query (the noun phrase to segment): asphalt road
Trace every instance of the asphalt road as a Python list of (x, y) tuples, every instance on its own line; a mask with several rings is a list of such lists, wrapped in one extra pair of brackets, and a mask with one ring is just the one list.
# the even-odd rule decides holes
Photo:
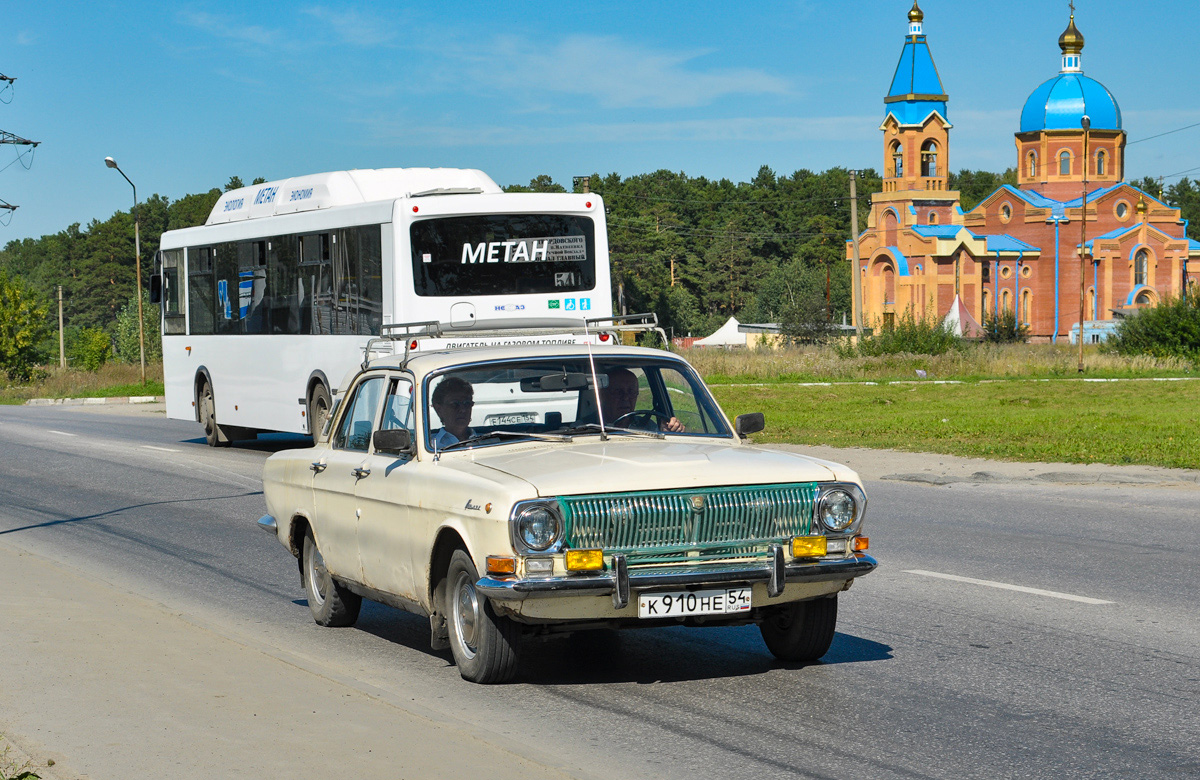
[[(166, 420), (152, 409), (0, 408), (0, 548), (28, 552), (109, 589), (150, 599), (183, 622), (203, 627), (332, 684), (328, 697), (357, 692), (387, 703), (396, 718), (412, 713), (569, 776), (640, 778), (831, 778), (1200, 777), (1200, 571), (1200, 491), (1174, 486), (868, 482), (867, 532), (880, 568), (840, 597), (838, 635), (822, 664), (782, 665), (768, 653), (755, 628), (649, 630), (544, 641), (528, 646), (516, 683), (476, 687), (461, 680), (446, 652), (429, 650), (427, 621), (378, 605), (367, 605), (354, 629), (321, 629), (311, 622), (294, 559), (254, 524), (263, 511), (259, 472), (268, 453), (300, 441), (279, 436), (222, 450), (205, 448), (197, 425)], [(89, 770), (92, 777), (141, 777), (138, 763), (93, 758), (91, 743), (56, 743), (49, 725), (30, 735), (39, 714), (0, 687), (0, 726)], [(190, 744), (186, 727), (176, 736), (178, 776), (194, 775), (206, 746)], [(368, 761), (361, 776), (396, 777), (395, 766)], [(355, 724), (330, 721), (312, 728), (353, 736)], [(304, 770), (304, 757), (283, 752), (274, 765)], [(320, 711), (327, 701), (294, 701), (297, 709)], [(447, 752), (442, 764), (452, 777), (458, 756)], [(301, 695), (291, 687), (269, 694), (284, 700)], [(37, 683), (51, 691), (63, 681), (52, 675)]]

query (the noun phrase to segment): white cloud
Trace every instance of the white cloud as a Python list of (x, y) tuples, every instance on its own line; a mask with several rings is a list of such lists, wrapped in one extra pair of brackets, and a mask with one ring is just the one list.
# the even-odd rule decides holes
[(378, 18), (365, 16), (353, 10), (334, 10), (320, 6), (303, 9), (304, 13), (329, 26), (342, 42), (357, 47), (370, 48), (389, 44), (396, 40), (394, 30), (396, 23)]
[(282, 36), (278, 31), (268, 29), (258, 25), (240, 25), (225, 18), (202, 12), (180, 11), (178, 17), (183, 23), (217, 37), (241, 44), (247, 44), (257, 47), (273, 47), (281, 44)]
[(706, 105), (724, 96), (789, 93), (789, 84), (782, 78), (752, 68), (702, 69), (693, 62), (713, 52), (704, 51), (682, 52), (653, 51), (630, 45), (614, 37), (572, 35), (555, 43), (510, 36), (495, 39), (489, 44), (459, 53), (455, 59), (467, 62), (463, 75), (474, 83), (533, 98), (544, 92), (589, 96), (605, 108), (682, 108)]
[(35, 37), (30, 31), (22, 31), (17, 34), (16, 43), (21, 46), (32, 45), (37, 41)]

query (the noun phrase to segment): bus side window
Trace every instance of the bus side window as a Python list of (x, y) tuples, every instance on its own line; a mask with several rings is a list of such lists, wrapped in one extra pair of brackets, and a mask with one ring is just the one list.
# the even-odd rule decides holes
[(161, 253), (162, 262), (163, 298), (161, 303), (163, 312), (163, 333), (167, 335), (177, 335), (185, 333), (185, 321), (181, 299), (182, 285), (183, 249), (165, 250)]
[(189, 330), (190, 334), (203, 335), (214, 333), (213, 249), (209, 247), (197, 247), (187, 249), (188, 281), (188, 296)]

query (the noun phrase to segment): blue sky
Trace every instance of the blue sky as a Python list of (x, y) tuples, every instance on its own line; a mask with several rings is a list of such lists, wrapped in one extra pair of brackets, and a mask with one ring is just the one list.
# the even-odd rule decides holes
[[(276, 178), (346, 168), (437, 166), (481, 168), (501, 184), (524, 183), (543, 172), (569, 187), (572, 175), (616, 172), (624, 176), (665, 168), (693, 175), (747, 182), (764, 163), (780, 174), (840, 166), (882, 168), (882, 105), (906, 34), (908, 0), (749, 2), (439, 2), (257, 3), (131, 2), (9, 4), (0, 36), (0, 73), (17, 77), (14, 89), (0, 97), (0, 129), (42, 142), (28, 171), (15, 161), (18, 147), (0, 146), (0, 191), (0, 198), (20, 206), (8, 227), (0, 227), (0, 242), (54, 232), (129, 208), (132, 191), (102, 160), (113, 155), (145, 197), (155, 192), (174, 198), (222, 185), (231, 176)], [(925, 32), (950, 100), (950, 167), (1001, 170), (1015, 163), (1013, 136), (1025, 97), (1060, 68), (1057, 38), (1068, 22), (1067, 2), (1013, 0), (1003, 3), (924, 0)], [(1116, 95), (1130, 142), (1200, 122), (1200, 70), (1194, 62), (1200, 3), (1189, 0), (1131, 4), (1114, 0), (1078, 0), (1076, 22), (1086, 39), (1082, 67)], [(1128, 147), (1127, 177), (1165, 176), (1200, 167), (1200, 126)]]

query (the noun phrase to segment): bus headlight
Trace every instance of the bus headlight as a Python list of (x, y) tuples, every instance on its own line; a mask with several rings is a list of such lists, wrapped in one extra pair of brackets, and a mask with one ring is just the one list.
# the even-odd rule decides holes
[(834, 532), (847, 532), (859, 523), (865, 510), (866, 502), (865, 496), (857, 486), (851, 484), (823, 486), (817, 505), (817, 519), (824, 528)]
[(543, 502), (531, 502), (515, 507), (512, 522), (514, 536), (518, 546), (530, 551), (544, 551), (550, 549), (559, 541), (562, 531), (562, 521), (555, 505)]

